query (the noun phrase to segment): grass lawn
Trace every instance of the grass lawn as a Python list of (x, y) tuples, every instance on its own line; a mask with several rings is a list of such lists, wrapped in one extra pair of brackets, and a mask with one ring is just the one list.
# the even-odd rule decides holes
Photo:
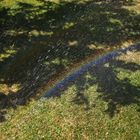
[(13, 139), (25, 140), (32, 139), (73, 139), (86, 140), (93, 139), (97, 140), (102, 139), (111, 140), (140, 140), (140, 105), (139, 107), (140, 100), (140, 52), (129, 52), (126, 54), (122, 55), (118, 57), (114, 60), (108, 63), (95, 67), (82, 75), (64, 91), (62, 92), (62, 96), (58, 98), (42, 99), (37, 101), (33, 101), (27, 106), (19, 107), (16, 111), (12, 109), (9, 112), (7, 116), (7, 121), (2, 123), (0, 127), (0, 139), (10, 140)]
[(45, 88), (52, 82), (69, 72), (73, 67), (78, 66), (84, 63), (105, 51), (113, 50), (117, 48), (126, 47), (132, 44), (140, 41), (140, 5), (139, 0), (113, 0), (109, 1), (91, 0), (61, 0), (56, 0), (49, 2), (42, 0), (0, 0), (0, 24), (2, 28), (0, 28), (0, 121), (4, 120), (0, 125), (0, 139), (3, 140), (21, 139), (25, 140), (32, 139), (53, 139), (84, 139), (92, 139), (133, 140), (140, 140), (140, 64), (139, 51), (127, 53), (106, 64), (95, 67), (82, 75), (63, 92), (60, 98), (37, 100), (44, 92)]

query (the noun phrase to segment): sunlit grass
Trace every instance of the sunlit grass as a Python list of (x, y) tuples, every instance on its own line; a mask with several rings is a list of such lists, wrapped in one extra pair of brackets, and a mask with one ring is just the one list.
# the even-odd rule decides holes
[(11, 49), (6, 49), (3, 54), (2, 52), (0, 55), (0, 60), (1, 62), (10, 57), (17, 53), (17, 50)]
[[(134, 11), (138, 13), (140, 13), (140, 4), (139, 0), (134, 0), (133, 5), (134, 3), (133, 7), (132, 5), (125, 6), (123, 7), (132, 11)], [(136, 5), (135, 6), (135, 4), (136, 4)]]
[(2, 5), (5, 7), (7, 7), (13, 9), (18, 8), (17, 5), (19, 2), (22, 2), (36, 6), (34, 5), (39, 5), (37, 6), (41, 5), (41, 2), (37, 0), (2, 0), (0, 3)]
[(13, 93), (11, 94), (15, 93), (21, 89), (21, 85), (19, 84), (8, 85), (6, 84), (0, 84), (0, 92), (6, 94), (7, 95)]

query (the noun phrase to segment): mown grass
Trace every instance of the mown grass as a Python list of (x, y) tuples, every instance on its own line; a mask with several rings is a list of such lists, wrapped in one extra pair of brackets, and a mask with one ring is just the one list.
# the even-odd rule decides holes
[(97, 140), (101, 139), (112, 140), (140, 140), (140, 111), (139, 113), (140, 107), (139, 105), (140, 101), (140, 65), (139, 52), (129, 52), (126, 56), (126, 54), (106, 64), (101, 65), (90, 70), (84, 74), (64, 91), (61, 93), (62, 95), (60, 98), (42, 99), (36, 102), (32, 101), (28, 106), (20, 107), (15, 111), (11, 109), (7, 117), (7, 121), (1, 124), (0, 128), (1, 136), (0, 134), (2, 140), (7, 139), (5, 140), (17, 139), (21, 140), (36, 139), (40, 140), (41, 139), (66, 139), (93, 140), (93, 139)]
[[(1, 66), (0, 75), (0, 121), (6, 121), (0, 124), (0, 139), (77, 139), (135, 139), (139, 139), (140, 135), (139, 128), (140, 124), (139, 117), (139, 86), (140, 82), (139, 59), (139, 53), (126, 55), (119, 61), (117, 60), (113, 63), (107, 64), (98, 68), (93, 71), (89, 71), (83, 75), (63, 92), (61, 98), (55, 98), (47, 100), (32, 101), (25, 106), (17, 106), (24, 105), (36, 94), (38, 89), (44, 85), (48, 84), (51, 79), (59, 73), (63, 74), (63, 70), (70, 69), (69, 65), (80, 62), (90, 55), (96, 55), (99, 50), (127, 46), (139, 40), (140, 30), (140, 14), (139, 3), (135, 1), (133, 3), (123, 0), (115, 1), (81, 0), (76, 1), (72, 0), (59, 3), (59, 0), (48, 4), (45, 0), (4, 0), (0, 2), (0, 22), (2, 25), (0, 39), (0, 62)], [(107, 80), (106, 76), (110, 77)], [(11, 107), (16, 109), (15, 111)]]
[[(32, 79), (35, 83), (35, 87), (30, 87), (32, 88), (25, 93), (33, 92), (31, 90), (35, 89), (32, 95), (36, 93), (36, 88), (38, 88), (44, 83), (51, 79), (51, 77), (69, 67), (70, 64), (75, 63), (75, 61), (83, 60), (87, 56), (93, 54), (97, 55), (95, 50), (118, 47), (122, 47), (126, 42), (127, 46), (138, 39), (139, 39), (139, 8), (134, 8), (139, 6), (137, 1), (132, 2), (123, 0), (116, 1), (107, 1), (109, 2), (94, 0), (83, 0), (73, 1), (75, 0), (53, 1), (49, 2), (37, 0), (30, 1), (24, 0), (25, 1), (17, 0), (2, 0), (0, 3), (0, 10), (1, 16), (0, 20), (2, 24), (1, 33), (0, 63), (1, 67), (0, 76), (1, 86), (6, 86), (10, 89), (12, 85), (20, 85), (17, 91), (21, 93), (25, 92), (25, 89), (29, 89), (27, 85), (32, 85)], [(38, 76), (41, 77), (39, 82), (35, 81)]]

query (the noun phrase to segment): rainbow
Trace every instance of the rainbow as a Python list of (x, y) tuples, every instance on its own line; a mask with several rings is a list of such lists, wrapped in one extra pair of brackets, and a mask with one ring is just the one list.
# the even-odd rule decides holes
[(100, 65), (106, 63), (120, 55), (125, 54), (129, 51), (133, 51), (138, 50), (139, 52), (140, 48), (140, 44), (136, 44), (134, 45), (130, 45), (130, 46), (126, 48), (122, 48), (108, 53), (101, 56), (100, 57), (89, 62), (73, 72), (69, 74), (64, 78), (57, 83), (57, 84), (47, 91), (45, 92), (41, 98), (48, 98), (57, 96), (61, 96), (60, 91), (64, 90), (69, 85), (75, 81), (78, 77), (87, 71), (95, 66)]

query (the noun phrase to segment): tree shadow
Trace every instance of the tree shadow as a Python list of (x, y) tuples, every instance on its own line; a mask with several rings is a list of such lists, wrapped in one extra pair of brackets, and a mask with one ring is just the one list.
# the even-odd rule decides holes
[[(104, 111), (111, 117), (113, 117), (117, 112), (118, 114), (121, 108), (121, 107), (130, 105), (134, 104), (139, 107), (140, 107), (140, 86), (132, 84), (131, 80), (127, 76), (123, 76), (125, 77), (121, 79), (118, 77), (119, 72), (122, 71), (137, 72), (135, 71), (140, 70), (140, 65), (132, 62), (128, 62), (121, 60), (114, 59), (109, 62), (104, 64), (103, 64), (95, 66), (87, 72), (90, 76), (91, 77), (86, 79), (85, 74), (81, 76), (79, 80), (73, 85), (75, 85), (77, 90), (75, 98), (74, 97), (73, 102), (77, 104), (81, 103), (85, 105), (86, 109), (90, 109), (94, 106), (95, 108), (96, 104), (96, 100), (101, 100), (107, 103), (107, 109)], [(94, 101), (93, 100), (91, 106), (85, 92), (89, 87), (97, 84), (97, 88), (94, 94), (99, 94), (97, 98)], [(136, 110), (139, 111), (139, 110), (140, 109)]]
[[(140, 36), (140, 27), (139, 23), (140, 19), (140, 15), (133, 11), (128, 10), (123, 6), (135, 4), (136, 3), (124, 0), (113, 1), (115, 0), (106, 1), (96, 0), (83, 3), (78, 3), (77, 1), (67, 2), (61, 2), (58, 4), (41, 0), (42, 5), (35, 5), (24, 3), (18, 3), (16, 9), (6, 8), (0, 8), (0, 29), (1, 36), (0, 37), (0, 52), (3, 56), (0, 59), (1, 70), (0, 71), (0, 84), (5, 84), (11, 87), (14, 84), (20, 84), (20, 89), (16, 93), (12, 94), (13, 91), (9, 91), (7, 97), (11, 99), (12, 104), (19, 105), (24, 105), (35, 95), (37, 90), (43, 85), (48, 83), (53, 77), (60, 73), (63, 73), (63, 70), (68, 69), (70, 65), (84, 59), (92, 54), (96, 54), (100, 49), (98, 46), (105, 48), (120, 44), (124, 41), (130, 40), (134, 41)], [(10, 104), (5, 106), (5, 108), (13, 106)], [(86, 100), (83, 96), (83, 100), (86, 101)], [(80, 97), (83, 94), (79, 94)]]

